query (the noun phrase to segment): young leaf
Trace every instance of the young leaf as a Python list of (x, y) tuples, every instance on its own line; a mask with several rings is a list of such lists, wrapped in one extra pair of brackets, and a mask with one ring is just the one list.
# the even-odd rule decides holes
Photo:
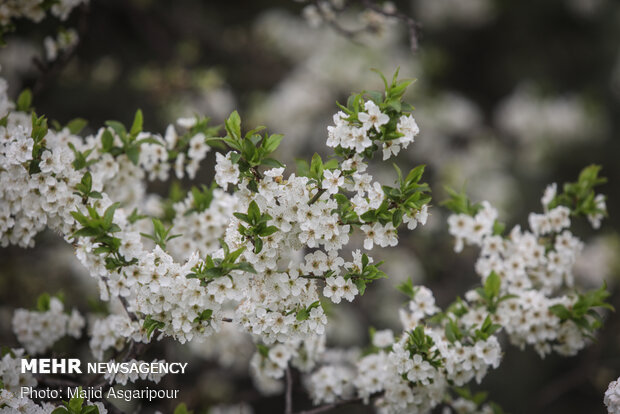
[(136, 136), (142, 131), (143, 125), (143, 119), (142, 110), (138, 109), (135, 114), (133, 123), (130, 131), (130, 135), (135, 136)]
[(32, 94), (30, 90), (28, 89), (24, 89), (20, 94), (16, 102), (17, 110), (23, 112), (27, 112), (31, 108), (32, 98)]

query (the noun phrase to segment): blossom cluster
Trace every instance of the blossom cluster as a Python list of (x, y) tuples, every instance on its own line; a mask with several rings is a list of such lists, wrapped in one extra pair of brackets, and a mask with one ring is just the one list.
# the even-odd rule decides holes
[(582, 172), (577, 183), (565, 185), (565, 192), (558, 195), (554, 184), (546, 190), (542, 202), (545, 214), (529, 214), (532, 231), (522, 231), (518, 225), (507, 236), (503, 236), (503, 226), (497, 221), (498, 213), (488, 202), (473, 205), (463, 194), (451, 192), (451, 198), (444, 204), (455, 212), (448, 220), (450, 232), (456, 239), (455, 250), (461, 252), (466, 244), (479, 246), (482, 250), (474, 268), (482, 279), (482, 286), (465, 293), (465, 300), (459, 299), (442, 312), (436, 305), (431, 291), (423, 286), (414, 286), (410, 281), (400, 286), (399, 290), (411, 297), (407, 307), (399, 312), (404, 331), (397, 337), (389, 330), (373, 332), (371, 347), (366, 355), (353, 361), (345, 359), (323, 364), (308, 377), (308, 388), (316, 403), (327, 403), (359, 397), (368, 402), (372, 399), (379, 413), (428, 412), (440, 404), (447, 404), (457, 412), (471, 408), (492, 412), (492, 405), (482, 405), (474, 397), (451, 399), (450, 391), (463, 392), (458, 388), (475, 379), (479, 384), (490, 368), (498, 368), (502, 353), (498, 334), (505, 332), (511, 343), (522, 348), (526, 345), (532, 345), (542, 357), (554, 351), (562, 355), (573, 355), (583, 348), (600, 323), (596, 308), (608, 308), (605, 288), (582, 294), (570, 293), (557, 295), (573, 285), (572, 268), (583, 243), (569, 232), (571, 212), (590, 218), (594, 214), (603, 217), (606, 213), (602, 196), (595, 196), (593, 187), (603, 181), (598, 175), (598, 167), (590, 166)]
[(67, 335), (77, 338), (81, 337), (83, 327), (85, 326), (85, 321), (78, 311), (74, 309), (68, 314), (64, 312), (64, 305), (57, 297), (51, 297), (43, 310), (30, 311), (25, 309), (16, 309), (12, 318), (13, 330), (16, 335), (18, 340), (30, 355), (37, 355), (45, 352), (52, 347), (56, 341)]
[(79, 40), (78, 32), (74, 29), (68, 29), (66, 30), (60, 30), (55, 38), (48, 36), (44, 39), (44, 45), (47, 61), (55, 61), (60, 54), (75, 47)]
[(373, 334), (371, 352), (355, 361), (341, 361), (323, 366), (312, 374), (309, 380), (309, 388), (316, 403), (328, 403), (357, 396), (368, 402), (375, 397), (374, 404), (380, 413), (427, 412), (443, 402), (452, 384), (462, 386), (475, 378), (479, 383), (490, 367), (498, 368), (502, 353), (498, 338), (491, 334), (492, 325), (486, 320), (481, 323), (473, 321), (466, 329), (477, 332), (470, 337), (462, 336), (458, 339), (447, 335), (444, 326), (425, 325), (423, 319), (439, 313), (431, 293), (426, 287), (411, 287), (412, 298), (408, 304), (408, 308), (401, 311), (402, 334), (396, 338), (391, 330), (378, 331)]
[[(307, 5), (303, 9), (302, 14), (310, 26), (317, 27), (325, 23), (335, 25), (342, 31), (353, 34), (360, 34), (364, 32), (368, 32), (375, 33), (384, 31), (387, 25), (393, 24), (395, 19), (392, 16), (396, 13), (396, 8), (392, 2), (384, 2), (381, 6), (377, 5), (377, 9), (369, 8), (365, 8), (360, 11), (353, 12), (347, 9), (347, 2), (342, 0), (320, 0)], [(303, 3), (307, 0), (301, 0)]]
[(615, 380), (610, 383), (604, 395), (604, 402), (607, 408), (609, 414), (614, 414), (620, 413), (620, 390), (619, 381)]
[[(315, 403), (329, 403), (357, 396), (386, 413), (427, 412), (445, 401), (454, 387), (483, 379), (490, 368), (498, 368), (502, 353), (498, 333), (505, 332), (513, 345), (532, 345), (543, 356), (553, 351), (568, 356), (576, 353), (600, 324), (591, 308), (605, 307), (606, 289), (584, 294), (563, 294), (562, 289), (573, 284), (572, 267), (583, 244), (570, 232), (571, 214), (587, 216), (595, 227), (606, 214), (604, 200), (591, 189), (600, 182), (596, 166), (583, 171), (578, 183), (566, 186), (561, 195), (551, 186), (543, 198), (543, 214), (530, 214), (530, 231), (515, 227), (506, 237), (490, 202), (472, 205), (463, 194), (454, 193), (446, 205), (456, 213), (447, 220), (458, 251), (471, 244), (481, 248), (475, 268), (483, 283), (441, 312), (430, 290), (407, 282), (400, 287), (410, 300), (400, 314), (403, 330), (398, 336), (390, 331), (374, 332), (369, 352), (337, 354), (325, 349), (326, 314), (322, 304), (356, 300), (373, 281), (387, 276), (367, 253), (376, 246), (397, 246), (401, 227), (411, 230), (427, 221), (430, 198), (428, 186), (420, 181), (425, 167), (419, 166), (405, 174), (396, 166), (396, 185), (383, 185), (371, 175), (370, 160), (378, 151), (386, 161), (413, 143), (419, 131), (410, 106), (401, 100), (411, 81), (399, 81), (396, 74), (390, 82), (382, 76), (386, 91), (353, 95), (334, 117), (334, 125), (328, 128), (327, 144), (334, 152), (327, 160), (315, 153), (310, 162), (300, 162), (296, 173), (285, 173), (287, 167), (272, 157), (283, 136), (261, 133), (261, 127), (242, 133), (240, 116), (234, 111), (226, 121), (224, 136), (204, 118), (181, 119), (168, 127), (164, 136), (142, 131), (142, 113), (138, 111), (130, 128), (113, 120), (86, 138), (78, 135), (83, 123), (77, 120), (54, 130), (31, 110), (28, 95), (21, 95), (16, 105), (0, 94), (0, 216), (0, 244), (34, 246), (34, 237), (45, 228), (54, 230), (75, 247), (76, 256), (98, 283), (102, 300), (119, 300), (124, 310), (90, 322), (90, 347), (96, 359), (103, 360), (108, 351), (120, 352), (127, 342), (148, 342), (154, 337), (170, 336), (182, 343), (210, 336), (226, 324), (252, 337), (257, 349), (248, 362), (257, 388), (264, 393), (281, 392), (284, 373), (291, 366), (306, 374), (306, 383)], [(84, 323), (79, 314), (65, 315), (61, 302), (54, 298), (39, 312), (17, 310), (13, 322), (18, 339), (32, 354), (45, 352), (62, 334), (78, 334)], [(193, 188), (186, 194), (179, 190), (164, 198), (146, 193), (145, 180), (167, 180), (173, 171), (177, 178), (194, 178), (201, 162), (211, 151), (215, 152), (215, 183)], [(361, 236), (364, 249), (351, 250), (350, 241)], [(105, 378), (123, 384), (139, 377)], [(452, 407), (468, 405), (458, 398)]]
[[(282, 136), (259, 136), (254, 129), (243, 137), (236, 112), (226, 121), (226, 137), (218, 137), (206, 119), (179, 119), (183, 134), (170, 125), (164, 137), (142, 131), (142, 116), (139, 110), (130, 129), (115, 121), (84, 138), (77, 135), (82, 126), (79, 120), (57, 130), (49, 129), (45, 118), (36, 116), (29, 107), (29, 96), (22, 95), (15, 106), (5, 98), (5, 115), (1, 122), (0, 178), (2, 182), (1, 244), (34, 245), (34, 236), (48, 226), (76, 246), (76, 256), (99, 282), (102, 299), (120, 298), (128, 317), (114, 314), (91, 324), (91, 347), (96, 358), (103, 359), (105, 350), (122, 348), (124, 341), (148, 342), (155, 331), (183, 342), (218, 331), (222, 322), (232, 323), (254, 336), (260, 347), (252, 362), (256, 378), (279, 379), (290, 362), (302, 370), (312, 369), (322, 346), (327, 319), (320, 302), (322, 296), (337, 304), (363, 293), (368, 283), (385, 276), (365, 253), (356, 250), (348, 262), (341, 255), (356, 227), (366, 234), (365, 247), (396, 245), (398, 227), (405, 222), (410, 229), (427, 220), (427, 186), (419, 183), (423, 169), (417, 167), (404, 178), (398, 169), (398, 188), (382, 187), (367, 171), (367, 158), (393, 141), (395, 147), (408, 145), (419, 131), (401, 98), (410, 81), (397, 81), (387, 84), (384, 100), (377, 92), (369, 99), (359, 93), (339, 116), (341, 129), (358, 125), (364, 144), (357, 149), (342, 139), (333, 144), (337, 158), (325, 162), (316, 154), (304, 170), (285, 178), (283, 165), (267, 156), (277, 148)], [(177, 177), (192, 176), (212, 146), (224, 142), (232, 151), (217, 153), (215, 185), (192, 189), (186, 197), (164, 200), (146, 194), (142, 183), (146, 178), (165, 180), (173, 167)], [(19, 312), (14, 321), (19, 340), (32, 347), (33, 340), (20, 331), (27, 313)], [(55, 338), (41, 323), (36, 334), (51, 340)], [(224, 314), (235, 303), (232, 319)], [(51, 344), (45, 343), (35, 349), (41, 353)], [(233, 184), (233, 195), (224, 191)]]
[(37, 22), (43, 21), (49, 11), (55, 17), (61, 20), (67, 20), (72, 10), (82, 4), (87, 4), (89, 0), (60, 0), (51, 2), (43, 0), (5, 0), (0, 5), (0, 43), (4, 43), (3, 35), (8, 32), (14, 29), (15, 21), (19, 19), (28, 19)]
[[(462, 207), (456, 201), (460, 196), (455, 194), (448, 206), (458, 212), (449, 217), (449, 232), (456, 237), (455, 250), (461, 251), (464, 243), (480, 246), (481, 250), (475, 265), (476, 272), (484, 282), (492, 273), (501, 280), (500, 300), (496, 305), (494, 321), (504, 327), (512, 343), (522, 348), (526, 345), (532, 345), (542, 357), (554, 350), (563, 355), (572, 355), (585, 346), (589, 332), (583, 328), (594, 322), (593, 316), (581, 316), (586, 319), (579, 321), (563, 311), (572, 308), (581, 300), (580, 296), (573, 293), (558, 295), (564, 287), (572, 287), (574, 283), (572, 269), (577, 257), (583, 248), (583, 243), (571, 233), (571, 207), (557, 204), (556, 184), (547, 188), (541, 201), (545, 212), (541, 214), (533, 213), (529, 214), (530, 231), (522, 230), (520, 226), (515, 226), (507, 236), (502, 236), (502, 226), (497, 221), (497, 213), (486, 201), (477, 206)], [(606, 212), (602, 196), (594, 196), (593, 190), (587, 189), (592, 211), (582, 212), (591, 220), (593, 214), (602, 217)], [(488, 303), (488, 299), (476, 291), (468, 291), (465, 296), (471, 303)], [(586, 169), (580, 178), (588, 174), (596, 174), (599, 168), (591, 167)], [(483, 318), (470, 310), (463, 318)], [(578, 206), (572, 211), (579, 211), (584, 206)]]

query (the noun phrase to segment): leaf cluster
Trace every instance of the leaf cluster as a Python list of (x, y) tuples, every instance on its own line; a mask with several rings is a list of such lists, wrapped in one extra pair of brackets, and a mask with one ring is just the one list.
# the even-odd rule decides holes
[[(59, 407), (52, 411), (52, 414), (99, 414), (99, 408), (95, 405), (84, 405), (86, 401), (84, 398), (78, 397), (73, 397), (69, 402), (63, 401), (64, 407)], [(78, 392), (78, 396), (82, 391), (82, 387), (79, 387)]]
[(488, 277), (487, 277), (483, 286), (476, 288), (476, 291), (490, 313), (495, 313), (499, 304), (504, 301), (516, 297), (516, 295), (508, 294), (500, 296), (501, 279), (495, 271), (491, 271)]
[[(145, 143), (149, 143), (159, 145), (163, 145), (161, 141), (151, 137), (138, 139), (138, 135), (142, 132), (143, 124), (143, 117), (142, 112), (139, 108), (135, 114), (132, 125), (129, 132), (123, 124), (117, 121), (105, 121), (107, 127), (101, 135), (102, 153), (109, 153), (114, 156), (125, 154), (134, 165), (137, 165), (139, 161), (140, 146)], [(118, 147), (115, 143), (115, 134), (120, 140), (122, 145)]]
[(34, 142), (32, 153), (32, 159), (29, 164), (28, 169), (30, 175), (40, 172), (40, 164), (42, 153), (46, 150), (45, 143), (45, 137), (48, 131), (48, 126), (46, 116), (37, 117), (36, 113), (32, 112), (31, 118), (32, 126), (31, 136)]
[(142, 328), (145, 330), (146, 334), (149, 339), (156, 330), (160, 330), (164, 328), (166, 326), (163, 322), (156, 320), (151, 317), (151, 315), (147, 315), (143, 322), (143, 324)]
[(402, 224), (404, 215), (407, 214), (411, 216), (425, 205), (429, 203), (432, 198), (426, 193), (430, 192), (429, 186), (425, 183), (420, 182), (425, 166), (421, 165), (412, 169), (404, 179), (400, 169), (394, 165), (398, 175), (398, 187), (382, 186), (385, 196), (381, 205), (376, 209), (372, 209), (367, 211), (361, 215), (361, 219), (367, 223), (380, 222), (383, 226), (391, 222), (395, 229)]
[(451, 188), (446, 186), (445, 189), (449, 196), (449, 198), (441, 202), (441, 205), (449, 209), (454, 213), (459, 214), (464, 214), (474, 216), (483, 206), (479, 203), (472, 203), (467, 196), (464, 190), (458, 192)]
[[(345, 106), (341, 104), (337, 103), (340, 109), (347, 115), (346, 120), (354, 125), (362, 126), (358, 116), (359, 112), (365, 112), (364, 103), (366, 98), (370, 99), (379, 107), (381, 111), (389, 116), (389, 121), (380, 127), (378, 131), (371, 138), (374, 143), (361, 154), (369, 160), (380, 147), (376, 142), (380, 143), (395, 140), (403, 135), (397, 131), (397, 126), (400, 118), (403, 114), (411, 112), (414, 108), (409, 104), (401, 101), (407, 89), (414, 81), (413, 79), (398, 80), (399, 69), (396, 70), (390, 83), (380, 71), (372, 69), (383, 79), (385, 91), (363, 91), (362, 93), (354, 94), (349, 97)], [(354, 154), (354, 150), (345, 148), (338, 146), (335, 150), (336, 155), (340, 156), (346, 159), (350, 157)]]
[(210, 206), (213, 199), (213, 191), (216, 187), (216, 183), (212, 181), (212, 184), (208, 187), (203, 184), (200, 188), (193, 186), (191, 189), (192, 199), (192, 203), (190, 208), (185, 212), (185, 216), (195, 212), (198, 213), (207, 210)]
[(412, 358), (416, 354), (421, 355), (425, 361), (429, 362), (433, 367), (438, 368), (443, 365), (441, 354), (437, 348), (430, 350), (435, 346), (433, 339), (429, 336), (425, 334), (424, 327), (418, 325), (416, 328), (409, 332), (406, 344), (406, 348)]
[(136, 263), (138, 259), (134, 259), (127, 261), (119, 252), (121, 240), (112, 234), (121, 230), (119, 226), (113, 222), (114, 212), (121, 205), (118, 203), (114, 203), (107, 208), (102, 217), (93, 206), (87, 205), (88, 216), (79, 211), (74, 211), (70, 213), (74, 218), (82, 227), (72, 234), (71, 238), (84, 237), (90, 237), (98, 246), (92, 251), (96, 254), (106, 254), (106, 269), (110, 270), (114, 270)]
[(152, 240), (163, 250), (165, 250), (167, 242), (173, 239), (181, 236), (181, 234), (169, 235), (170, 231), (172, 230), (172, 226), (165, 228), (161, 221), (156, 218), (152, 218), (153, 230), (153, 234), (139, 233), (144, 237), (148, 238)]
[(591, 337), (591, 334), (602, 325), (601, 317), (595, 308), (604, 308), (614, 311), (614, 307), (605, 300), (611, 295), (607, 290), (606, 282), (600, 288), (583, 293), (579, 293), (576, 301), (572, 306), (568, 307), (561, 304), (557, 304), (550, 307), (549, 310), (563, 321), (572, 320), (586, 336)]
[(225, 143), (229, 148), (235, 150), (231, 155), (231, 159), (232, 163), (238, 165), (241, 176), (249, 179), (248, 187), (253, 191), (258, 191), (258, 181), (263, 178), (258, 169), (259, 166), (265, 166), (271, 168), (285, 167), (284, 165), (276, 159), (269, 157), (278, 147), (284, 135), (276, 134), (270, 135), (266, 133), (262, 135), (258, 134), (266, 128), (262, 126), (260, 126), (247, 132), (245, 135), (242, 135), (241, 128), (241, 119), (237, 111), (234, 111), (225, 122), (225, 129), (228, 134), (224, 137), (214, 137), (207, 140), (208, 143), (217, 142)]
[(230, 273), (235, 270), (239, 270), (251, 273), (256, 273), (254, 267), (249, 262), (238, 262), (240, 256), (245, 250), (245, 246), (231, 252), (229, 246), (222, 240), (220, 240), (224, 253), (224, 259), (217, 258), (207, 255), (204, 262), (200, 262), (191, 269), (193, 272), (185, 276), (188, 278), (195, 278), (200, 279), (202, 284), (206, 285), (218, 278), (226, 276), (230, 277)]
[(311, 310), (320, 306), (321, 306), (320, 301), (315, 301), (306, 307), (302, 307), (301, 309), (297, 311), (296, 318), (299, 321), (303, 321), (308, 319), (310, 315)]
[(362, 268), (360, 269), (355, 267), (348, 269), (347, 273), (343, 276), (345, 280), (352, 279), (360, 294), (363, 295), (368, 284), (369, 284), (376, 280), (383, 278), (387, 278), (386, 274), (378, 268), (384, 262), (380, 262), (376, 264), (370, 264), (368, 256), (364, 253), (361, 260)]
[(584, 216), (600, 214), (606, 215), (606, 211), (599, 208), (595, 200), (596, 194), (594, 188), (607, 182), (606, 177), (599, 177), (601, 166), (597, 165), (591, 165), (581, 170), (577, 182), (571, 182), (563, 184), (563, 192), (557, 195), (550, 203), (548, 207), (551, 209), (561, 205), (569, 208), (573, 216)]
[(254, 253), (258, 254), (262, 251), (263, 243), (261, 237), (266, 237), (278, 231), (278, 228), (272, 225), (266, 225), (272, 218), (271, 216), (265, 213), (261, 213), (256, 201), (252, 201), (249, 205), (247, 213), (234, 212), (234, 216), (247, 225), (239, 224), (239, 233), (253, 243), (254, 247)]
[(92, 191), (92, 177), (91, 173), (87, 171), (83, 176), (80, 183), (76, 184), (75, 189), (77, 190), (73, 194), (77, 195), (82, 198), (83, 204), (86, 204), (89, 198), (101, 199), (102, 197), (101, 193), (96, 191)]

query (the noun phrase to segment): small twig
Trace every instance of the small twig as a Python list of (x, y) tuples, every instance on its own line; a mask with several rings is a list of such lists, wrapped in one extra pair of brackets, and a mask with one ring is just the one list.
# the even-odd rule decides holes
[(419, 23), (409, 16), (397, 10), (391, 11), (384, 10), (383, 8), (378, 5), (372, 0), (361, 0), (362, 3), (366, 8), (386, 17), (391, 17), (400, 20), (406, 24), (408, 28), (409, 34), (410, 47), (412, 52), (416, 52), (418, 47), (418, 32)]
[(291, 370), (288, 365), (285, 372), (286, 376), (286, 383), (285, 406), (285, 414), (292, 414), (293, 412), (292, 389), (293, 391), (293, 382)]
[(317, 193), (308, 201), (308, 205), (311, 205), (317, 201), (326, 190), (322, 188), (317, 191)]
[[(129, 318), (134, 322), (138, 322), (140, 320), (139, 319), (136, 314), (130, 311), (129, 310), (129, 304), (127, 300), (127, 299), (120, 295), (119, 294), (118, 298), (126, 312)], [(108, 277), (102, 275), (101, 279), (105, 282), (106, 286), (107, 286), (109, 279)]]
[[(354, 29), (348, 29), (339, 24), (335, 19), (326, 14), (321, 5), (319, 0), (313, 0), (312, 2), (323, 21), (324, 21), (332, 27), (335, 31), (344, 36), (354, 43), (356, 44), (360, 44), (355, 38), (359, 33), (363, 32), (367, 28), (352, 30)], [(345, 7), (340, 9), (336, 9), (336, 11), (341, 12), (345, 10)]]
[(128, 310), (129, 306), (129, 303), (128, 303), (126, 298), (122, 296), (119, 295), (118, 297), (126, 312), (132, 321), (136, 322), (139, 320), (135, 313), (131, 312)]
[(324, 277), (312, 275), (302, 275), (298, 276), (307, 279), (323, 280), (324, 282), (325, 278)]

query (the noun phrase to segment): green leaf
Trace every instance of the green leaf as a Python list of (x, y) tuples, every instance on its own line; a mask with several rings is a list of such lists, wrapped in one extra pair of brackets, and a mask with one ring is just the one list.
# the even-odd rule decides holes
[(280, 144), (283, 138), (283, 135), (278, 134), (274, 134), (263, 140), (262, 146), (264, 149), (266, 154), (269, 154), (276, 150)]
[(263, 247), (263, 243), (261, 239), (260, 238), (256, 238), (254, 241), (254, 247), (255, 245), (254, 252), (256, 254), (257, 254), (261, 252)]
[(455, 213), (460, 214), (474, 215), (480, 210), (481, 206), (480, 204), (472, 204), (466, 195), (464, 191), (458, 192), (448, 187), (445, 187), (446, 192), (449, 194), (450, 198), (442, 202), (441, 205), (446, 207)]
[(499, 276), (493, 270), (487, 278), (484, 285), (484, 290), (486, 297), (490, 299), (498, 297), (500, 290), (501, 284), (501, 280)]
[(175, 409), (173, 414), (193, 414), (193, 411), (188, 411), (187, 407), (185, 403), (180, 403)]
[(562, 320), (567, 320), (571, 318), (572, 314), (565, 306), (560, 304), (556, 304), (548, 308), (551, 312)]
[(138, 146), (129, 146), (126, 150), (126, 154), (127, 156), (134, 165), (138, 165), (139, 160), (140, 150)]
[(88, 194), (92, 188), (92, 177), (91, 173), (87, 171), (82, 178), (80, 187), (82, 192), (84, 192), (87, 196)]
[(104, 214), (104, 228), (108, 230), (111, 226), (113, 221), (114, 214), (116, 209), (120, 207), (120, 203), (116, 202), (108, 207), (105, 211)]
[(114, 137), (110, 131), (109, 129), (105, 129), (101, 135), (101, 147), (103, 148), (103, 152), (110, 152), (110, 151), (114, 145)]
[(310, 311), (304, 308), (297, 312), (296, 319), (299, 321), (303, 321), (308, 319), (309, 317)]
[(277, 227), (273, 226), (268, 226), (260, 231), (258, 234), (258, 235), (262, 237), (266, 237), (273, 234), (279, 230)]
[(257, 272), (252, 265), (248, 262), (239, 262), (241, 263), (236, 263), (233, 268), (234, 269), (239, 270), (250, 273), (256, 274)]
[(89, 405), (91, 406), (84, 407), (81, 412), (81, 414), (99, 414), (99, 410), (97, 406), (93, 405)]
[(143, 329), (145, 329), (146, 330), (147, 338), (150, 338), (154, 331), (158, 329), (163, 329), (166, 325), (162, 322), (158, 321), (154, 319), (149, 315), (148, 314), (143, 323)]
[(30, 90), (31, 89), (24, 89), (20, 94), (18, 98), (16, 103), (17, 105), (17, 110), (23, 112), (27, 112), (30, 110), (32, 101), (32, 94)]
[(312, 158), (310, 168), (310, 176), (318, 181), (321, 181), (323, 176), (323, 172), (324, 168), (322, 160), (319, 154), (315, 153)]
[(416, 294), (416, 290), (413, 286), (413, 280), (409, 279), (408, 279), (402, 283), (395, 288), (399, 290), (399, 292), (403, 293), (412, 299), (414, 298)]
[(337, 169), (340, 165), (338, 160), (334, 158), (329, 160), (323, 164), (323, 169), (326, 170), (330, 170)]
[(285, 166), (286, 165), (277, 160), (273, 158), (264, 158), (263, 160), (262, 158), (261, 164), (264, 165), (274, 168), (284, 168)]
[(127, 134), (127, 132), (124, 125), (121, 123), (117, 121), (110, 120), (105, 122), (105, 125), (113, 129), (119, 137), (124, 141)]
[[(74, 413), (80, 413), (84, 402), (84, 398), (75, 397), (70, 400), (68, 405), (69, 411), (73, 412)], [(83, 387), (79, 387), (78, 396), (81, 392)]]
[(234, 139), (237, 140), (241, 139), (241, 120), (239, 115), (236, 109), (229, 117), (225, 122), (225, 128), (229, 136)]
[(256, 344), (257, 349), (260, 355), (264, 357), (264, 358), (268, 358), (269, 352), (269, 348), (266, 346), (262, 344)]
[(88, 123), (85, 119), (81, 118), (76, 118), (72, 120), (66, 125), (66, 126), (69, 130), (71, 134), (78, 134), (86, 127)]
[(255, 201), (251, 201), (248, 208), (247, 214), (250, 220), (250, 223), (255, 224), (258, 222), (261, 216), (259, 207)]
[(37, 298), (37, 303), (36, 307), (37, 311), (42, 312), (44, 312), (49, 311), (50, 307), (51, 296), (46, 292), (42, 294)]
[(138, 109), (135, 114), (134, 118), (130, 132), (130, 135), (135, 136), (136, 136), (142, 131), (143, 125), (143, 117), (142, 110)]
[(493, 234), (496, 235), (502, 235), (505, 229), (505, 224), (500, 222), (496, 220), (494, 223), (493, 228)]
[(310, 167), (307, 161), (302, 159), (297, 158), (299, 159), (295, 159), (297, 170), (297, 176), (306, 176), (306, 177), (310, 176)]

